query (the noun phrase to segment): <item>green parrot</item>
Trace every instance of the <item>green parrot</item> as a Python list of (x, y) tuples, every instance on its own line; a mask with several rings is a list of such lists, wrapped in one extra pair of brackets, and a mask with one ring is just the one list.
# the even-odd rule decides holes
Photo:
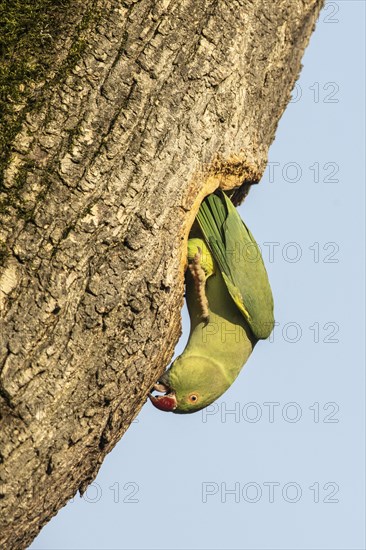
[(191, 325), (189, 339), (185, 349), (155, 385), (153, 389), (164, 394), (158, 395), (149, 394), (150, 400), (159, 409), (176, 413), (193, 413), (209, 405), (222, 395), (233, 383), (259, 339), (266, 339), (274, 327), (273, 299), (266, 270), (258, 247), (251, 233), (241, 219), (230, 199), (221, 191), (217, 191), (202, 202), (188, 241), (188, 268), (186, 272), (186, 297)]

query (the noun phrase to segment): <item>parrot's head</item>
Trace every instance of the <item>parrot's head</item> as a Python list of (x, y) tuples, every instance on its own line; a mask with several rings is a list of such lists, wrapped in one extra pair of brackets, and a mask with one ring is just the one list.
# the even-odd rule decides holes
[(155, 396), (149, 393), (149, 398), (155, 407), (164, 411), (184, 414), (196, 412), (208, 406), (223, 394), (231, 384), (220, 366), (213, 360), (208, 358), (197, 356), (184, 357), (180, 356), (175, 360), (168, 371), (166, 371), (157, 384), (155, 384), (154, 389), (164, 394)]

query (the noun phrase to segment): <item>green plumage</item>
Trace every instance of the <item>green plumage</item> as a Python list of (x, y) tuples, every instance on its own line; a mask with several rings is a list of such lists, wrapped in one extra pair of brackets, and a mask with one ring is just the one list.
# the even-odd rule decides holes
[(155, 405), (162, 409), (180, 413), (194, 412), (208, 406), (227, 390), (238, 375), (258, 340), (269, 337), (274, 325), (272, 293), (259, 249), (250, 231), (242, 221), (236, 209), (223, 192), (219, 191), (207, 197), (201, 205), (188, 244), (188, 256), (189, 268), (186, 273), (186, 295), (191, 324), (190, 335), (186, 348), (160, 380), (170, 393), (155, 399)]
[(266, 339), (270, 334), (274, 326), (273, 307), (273, 298), (266, 270), (257, 243), (249, 230), (241, 219), (235, 207), (224, 193), (209, 195), (199, 209), (197, 220), (205, 240), (213, 255), (219, 267), (229, 292), (232, 298), (248, 322), (255, 336), (259, 339)]
[[(201, 309), (197, 300), (192, 275), (187, 271), (186, 280), (186, 296), (191, 324), (190, 336), (186, 347), (182, 355), (175, 360), (170, 368), (161, 379), (164, 384), (175, 391), (178, 405), (174, 412), (193, 412), (207, 406), (218, 398), (231, 386), (253, 349), (255, 341), (246, 321), (232, 300), (227, 290), (220, 271), (216, 269), (216, 273), (208, 278), (206, 286), (206, 294), (208, 299), (210, 316), (208, 324), (201, 319)], [(197, 400), (193, 403), (189, 397), (196, 394)]]

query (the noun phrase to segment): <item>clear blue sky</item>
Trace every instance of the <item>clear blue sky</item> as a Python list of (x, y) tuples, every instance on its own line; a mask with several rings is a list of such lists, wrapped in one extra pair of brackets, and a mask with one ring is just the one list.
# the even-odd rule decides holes
[[(270, 154), (270, 168), (239, 210), (263, 250), (275, 299), (277, 325), (271, 341), (259, 343), (236, 382), (217, 404), (205, 412), (187, 416), (162, 413), (146, 403), (137, 420), (105, 461), (96, 480), (81, 500), (77, 496), (47, 525), (31, 546), (32, 550), (51, 549), (260, 549), (364, 549), (364, 289), (364, 154), (365, 150), (364, 75), (364, 1), (328, 1), (303, 59), (304, 66), (291, 103), (282, 118)], [(184, 336), (176, 348), (179, 354), (184, 346)], [(184, 312), (185, 339), (189, 322)]]

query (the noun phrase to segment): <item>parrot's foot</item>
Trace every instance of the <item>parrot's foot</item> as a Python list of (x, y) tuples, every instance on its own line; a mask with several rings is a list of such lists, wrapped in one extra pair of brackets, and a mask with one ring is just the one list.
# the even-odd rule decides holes
[(194, 281), (196, 290), (200, 305), (201, 309), (201, 317), (206, 326), (209, 321), (209, 306), (205, 290), (206, 282), (206, 274), (204, 270), (201, 265), (201, 261), (202, 251), (198, 246), (198, 252), (194, 256), (192, 260), (188, 265)]

